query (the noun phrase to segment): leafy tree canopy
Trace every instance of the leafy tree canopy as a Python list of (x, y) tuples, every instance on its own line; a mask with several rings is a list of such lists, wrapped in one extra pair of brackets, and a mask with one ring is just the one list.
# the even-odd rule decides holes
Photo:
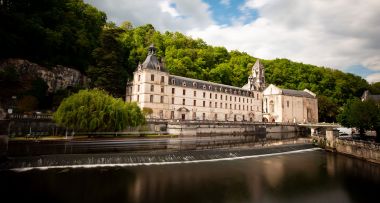
[(137, 126), (145, 122), (145, 119), (140, 109), (136, 103), (126, 103), (120, 99), (115, 99), (104, 91), (95, 89), (93, 90), (82, 90), (77, 93), (72, 95), (68, 98), (64, 99), (53, 116), (54, 120), (61, 126), (77, 130), (86, 131), (117, 131), (125, 129), (128, 126)]

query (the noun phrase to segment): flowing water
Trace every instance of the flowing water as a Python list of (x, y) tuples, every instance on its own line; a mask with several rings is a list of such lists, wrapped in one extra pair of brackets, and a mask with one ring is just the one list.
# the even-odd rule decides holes
[(212, 162), (165, 164), (161, 165), (115, 166), (84, 168), (55, 168), (43, 170), (37, 169), (22, 171), (6, 170), (0, 171), (1, 202), (121, 202), (239, 202), (373, 202), (379, 197), (377, 193), (380, 187), (380, 165), (375, 164), (342, 155), (333, 154), (321, 150), (307, 151), (288, 154), (279, 154), (243, 159), (216, 161)]

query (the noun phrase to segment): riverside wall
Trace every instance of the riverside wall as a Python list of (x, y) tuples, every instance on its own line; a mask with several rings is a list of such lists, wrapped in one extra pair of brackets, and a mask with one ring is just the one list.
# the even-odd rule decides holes
[(380, 144), (372, 142), (343, 138), (340, 138), (334, 133), (326, 134), (326, 137), (312, 136), (313, 142), (319, 146), (329, 151), (331, 151), (352, 156), (372, 162), (380, 164)]
[(272, 133), (281, 133), (300, 132), (307, 133), (307, 129), (303, 128), (303, 127), (292, 124), (266, 123), (257, 122), (259, 123), (243, 122), (203, 122), (189, 121), (187, 122), (169, 122), (167, 125), (167, 130), (168, 134), (176, 135), (181, 136), (187, 137), (198, 136), (221, 135), (254, 135)]

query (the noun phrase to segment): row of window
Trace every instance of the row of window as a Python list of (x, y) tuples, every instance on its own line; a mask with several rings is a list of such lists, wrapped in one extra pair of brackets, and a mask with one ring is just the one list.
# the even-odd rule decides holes
[[(161, 76), (161, 80), (160, 81), (161, 83), (165, 83), (165, 77), (163, 76)], [(155, 75), (153, 74), (151, 74), (151, 81), (155, 81)], [(141, 79), (141, 75), (138, 75), (138, 81), (142, 80)]]
[[(249, 103), (250, 100), (250, 103), (253, 103), (253, 101), (252, 99), (244, 98), (234, 96), (234, 101), (237, 102)], [(225, 98), (226, 101), (228, 101), (228, 95), (224, 95), (224, 96), (221, 94), (219, 95), (220, 100), (224, 100), (222, 99)], [(151, 85), (150, 90), (152, 92), (154, 92), (155, 86), (153, 85)], [(186, 96), (186, 89), (183, 89), (182, 91), (182, 95)], [(197, 95), (197, 91), (193, 91), (193, 96), (196, 97)], [(161, 93), (164, 93), (164, 86), (161, 86)], [(209, 93), (209, 98), (212, 99), (213, 97), (212, 98), (213, 93)], [(214, 96), (215, 99), (218, 99), (218, 94), (215, 93)], [(175, 94), (175, 88), (172, 88), (172, 94)], [(203, 92), (203, 98), (206, 98), (206, 92)], [(233, 96), (229, 96), (229, 100), (232, 101)], [(137, 90), (139, 93), (140, 89), (140, 85), (137, 86), (138, 90)], [(258, 93), (257, 95), (257, 101), (259, 98)]]
[[(194, 112), (192, 114), (192, 120), (198, 120), (197, 114), (198, 113)], [(183, 120), (187, 120), (190, 118), (186, 118), (186, 114), (181, 114), (181, 119)], [(224, 120), (227, 121), (229, 120), (229, 116), (228, 114), (224, 114)], [(219, 120), (218, 115), (216, 112), (213, 117), (214, 120)], [(171, 111), (171, 114), (170, 119), (174, 119), (175, 112), (173, 111)], [(202, 113), (202, 120), (206, 120), (206, 113)], [(242, 115), (242, 117), (241, 121), (247, 121), (245, 115)], [(249, 116), (249, 121), (254, 121), (254, 115), (250, 117)], [(160, 118), (163, 118), (163, 111), (160, 111)], [(233, 117), (234, 121), (237, 121), (237, 115), (234, 115)]]
[[(249, 110), (249, 106), (248, 105), (232, 104), (224, 103), (224, 107), (225, 109), (244, 110)], [(214, 108), (223, 108), (223, 104), (221, 101), (220, 103), (216, 102), (209, 102), (207, 107)], [(154, 95), (150, 95), (150, 99), (149, 102), (153, 103), (154, 101)], [(160, 96), (160, 103), (164, 103), (164, 96)], [(186, 99), (182, 99), (182, 105), (186, 105)], [(197, 106), (197, 100), (193, 100), (193, 106)], [(202, 107), (206, 107), (206, 101), (202, 101)], [(175, 98), (172, 98), (171, 100), (171, 104), (175, 104)], [(139, 96), (140, 95), (137, 95), (137, 99), (138, 103), (140, 99)], [(250, 106), (250, 110), (253, 111), (253, 106)], [(259, 111), (259, 108), (258, 105), (256, 110)]]
[[(253, 97), (256, 96), (252, 93), (248, 91), (234, 90), (230, 88), (227, 88), (219, 87), (219, 90), (217, 86), (214, 87), (210, 85), (208, 85), (208, 89), (211, 90), (214, 88), (215, 91), (219, 91), (218, 90), (221, 92), (223, 91), (226, 93), (237, 94), (249, 97)], [(163, 76), (161, 76), (161, 80), (160, 81), (161, 83), (165, 83), (165, 77)], [(155, 75), (153, 74), (151, 74), (151, 81), (155, 81)], [(174, 85), (176, 84), (175, 79), (172, 79), (171, 81), (172, 85)], [(197, 88), (197, 82), (193, 82), (193, 87)], [(182, 86), (186, 87), (186, 83), (184, 80), (182, 83)], [(142, 80), (141, 79), (141, 75), (138, 75), (138, 81)], [(203, 89), (207, 89), (206, 86), (207, 85), (202, 85)]]

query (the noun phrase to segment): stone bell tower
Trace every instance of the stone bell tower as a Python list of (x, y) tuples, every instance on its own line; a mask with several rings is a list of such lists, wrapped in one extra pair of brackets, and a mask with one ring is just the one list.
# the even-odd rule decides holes
[(248, 81), (249, 87), (252, 92), (252, 90), (259, 91), (263, 91), (265, 88), (265, 69), (263, 64), (257, 59), (253, 67), (252, 68), (252, 74), (249, 76)]

